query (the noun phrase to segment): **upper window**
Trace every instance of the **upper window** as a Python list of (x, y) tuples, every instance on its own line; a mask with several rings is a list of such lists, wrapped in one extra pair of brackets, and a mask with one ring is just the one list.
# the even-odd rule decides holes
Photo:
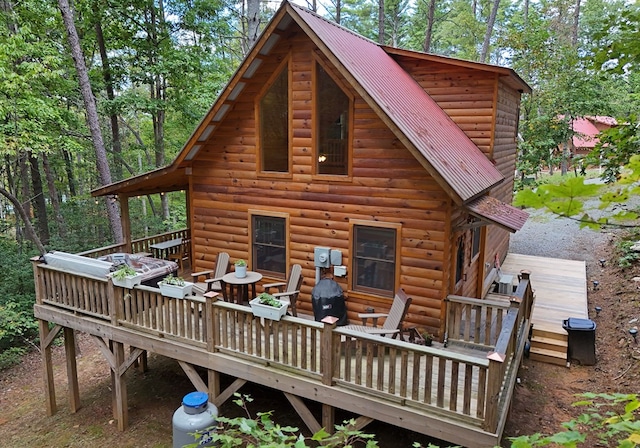
[(320, 64), (316, 62), (317, 133), (317, 165), (316, 170), (318, 174), (341, 175), (348, 175), (349, 134), (349, 121), (350, 99), (336, 83)]
[(465, 257), (465, 242), (463, 236), (458, 241), (456, 256), (455, 282), (457, 285), (463, 278), (463, 273)]
[(472, 259), (476, 257), (479, 254), (480, 250), (480, 246), (481, 232), (482, 226), (478, 226), (473, 229), (472, 238)]
[(353, 248), (353, 290), (393, 297), (396, 289), (397, 243), (399, 228), (393, 227), (384, 227), (360, 225), (353, 225)]
[(286, 65), (274, 79), (260, 100), (259, 109), (261, 161), (261, 170), (275, 172), (289, 172), (289, 134), (288, 67)]
[(286, 216), (268, 216), (255, 214), (251, 213), (251, 220), (252, 250), (252, 268), (259, 272), (276, 277), (282, 277), (286, 276), (287, 266), (287, 220)]

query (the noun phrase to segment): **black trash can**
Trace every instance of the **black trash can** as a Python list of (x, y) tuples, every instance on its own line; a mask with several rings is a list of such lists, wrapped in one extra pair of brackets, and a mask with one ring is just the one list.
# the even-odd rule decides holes
[(331, 279), (321, 279), (312, 290), (311, 294), (314, 317), (316, 321), (321, 321), (324, 317), (331, 316), (338, 318), (337, 326), (340, 326), (348, 324), (347, 310), (343, 291), (338, 283)]
[(593, 365), (596, 363), (595, 348), (595, 336), (596, 324), (592, 319), (576, 318), (569, 318), (563, 321), (563, 327), (568, 333), (568, 344), (567, 361), (576, 361), (582, 365)]

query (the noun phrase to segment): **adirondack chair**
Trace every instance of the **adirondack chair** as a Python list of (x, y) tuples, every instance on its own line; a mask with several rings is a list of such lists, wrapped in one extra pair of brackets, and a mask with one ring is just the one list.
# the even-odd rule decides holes
[[(362, 325), (348, 325), (339, 328), (366, 332), (369, 334), (376, 334), (388, 337), (396, 338), (400, 334), (402, 325), (412, 299), (406, 295), (403, 289), (399, 288), (395, 296), (392, 305), (388, 313), (359, 313), (358, 315), (362, 320)], [(381, 316), (386, 319), (381, 327), (377, 326), (378, 320)], [(368, 319), (372, 320), (373, 326), (368, 325)]]
[(289, 304), (289, 307), (293, 316), (297, 316), (297, 308), (296, 303), (303, 280), (301, 265), (297, 264), (292, 265), (286, 282), (277, 282), (263, 285), (265, 292), (269, 293), (271, 288), (275, 288), (279, 291), (271, 293), (275, 297), (281, 301)]
[[(204, 294), (211, 291), (218, 292), (223, 292), (222, 277), (229, 271), (230, 259), (229, 254), (225, 252), (219, 252), (216, 259), (215, 269), (192, 273), (194, 287)], [(199, 282), (200, 277), (205, 277), (204, 282)]]

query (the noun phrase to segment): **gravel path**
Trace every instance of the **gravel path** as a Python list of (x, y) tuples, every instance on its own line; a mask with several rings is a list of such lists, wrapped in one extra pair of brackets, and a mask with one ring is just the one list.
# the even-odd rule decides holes
[(595, 248), (602, 244), (611, 240), (612, 234), (607, 230), (596, 231), (584, 228), (580, 229), (579, 223), (573, 220), (559, 217), (539, 210), (527, 209), (530, 216), (523, 228), (511, 236), (510, 245), (510, 252), (521, 254), (573, 260), (593, 261), (595, 254)]

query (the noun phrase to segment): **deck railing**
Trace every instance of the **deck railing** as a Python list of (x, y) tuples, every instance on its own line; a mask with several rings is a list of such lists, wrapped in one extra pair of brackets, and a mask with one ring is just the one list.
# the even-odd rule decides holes
[[(324, 384), (343, 388), (382, 400), (458, 418), (469, 424), (494, 432), (501, 421), (499, 411), (510, 397), (517, 363), (511, 362), (517, 357), (526, 336), (533, 296), (528, 278), (523, 278), (507, 309), (490, 305), (474, 304), (476, 316), (484, 316), (487, 322), (495, 320), (486, 318), (489, 308), (499, 309), (501, 324), (499, 333), (488, 335), (486, 328), (464, 324), (485, 347), (463, 354), (443, 348), (429, 347), (368, 334), (300, 318), (285, 316), (281, 321), (261, 320), (253, 316), (249, 307), (196, 296), (178, 299), (163, 296), (157, 288), (139, 286), (131, 290), (113, 286), (110, 280), (67, 272), (40, 263), (34, 258), (34, 272), (37, 283), (37, 302), (66, 310), (75, 314), (101, 318), (115, 326), (126, 327), (162, 338), (173, 338), (212, 352), (222, 353), (318, 381)], [(468, 317), (468, 307), (460, 299), (455, 299), (460, 305), (449, 322), (461, 322), (461, 313)]]
[[(130, 253), (153, 253), (150, 246), (154, 244), (179, 238), (187, 241), (190, 237), (190, 231), (189, 227), (184, 229), (176, 230), (134, 240), (131, 243), (131, 248)], [(97, 258), (106, 255), (119, 252), (127, 252), (126, 248), (124, 244), (116, 244), (108, 246), (94, 249), (77, 254), (93, 258)]]

